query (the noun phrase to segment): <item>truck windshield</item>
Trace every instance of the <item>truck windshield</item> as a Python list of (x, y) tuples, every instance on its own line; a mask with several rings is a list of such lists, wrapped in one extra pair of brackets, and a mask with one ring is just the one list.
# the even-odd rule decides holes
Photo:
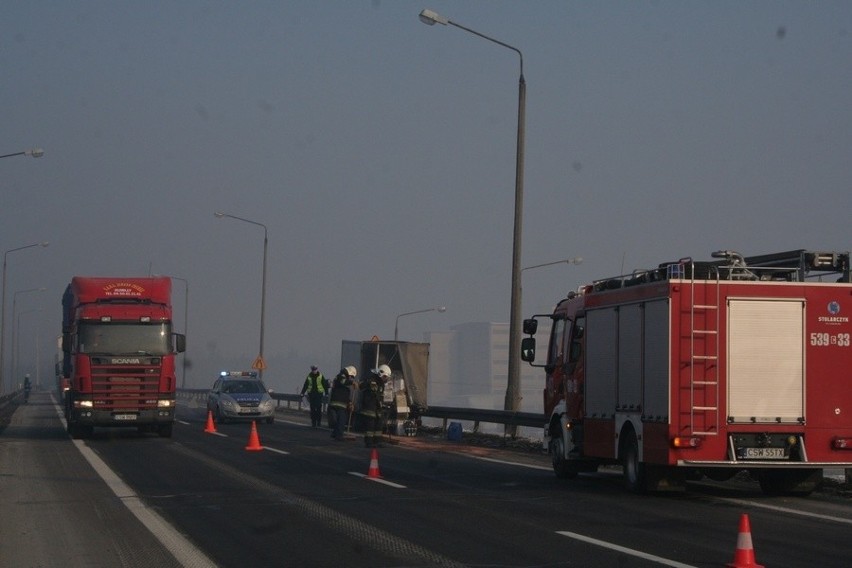
[(77, 353), (102, 354), (143, 354), (155, 356), (167, 355), (171, 352), (170, 337), (170, 325), (163, 323), (146, 324), (136, 323), (91, 323), (78, 326)]

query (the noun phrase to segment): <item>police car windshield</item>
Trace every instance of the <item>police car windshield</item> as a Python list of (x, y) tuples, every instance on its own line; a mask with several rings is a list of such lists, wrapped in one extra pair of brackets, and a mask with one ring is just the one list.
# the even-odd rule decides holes
[(222, 391), (225, 393), (232, 394), (244, 393), (249, 394), (263, 393), (264, 391), (263, 384), (258, 380), (229, 380), (224, 383)]

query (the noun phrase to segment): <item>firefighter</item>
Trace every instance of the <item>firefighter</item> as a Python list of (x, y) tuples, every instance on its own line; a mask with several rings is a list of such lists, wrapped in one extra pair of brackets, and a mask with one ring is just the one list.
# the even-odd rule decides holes
[(310, 371), (305, 380), (301, 393), (303, 397), (307, 393), (309, 401), (312, 426), (315, 428), (321, 425), (323, 399), (326, 393), (329, 389), (329, 384), (327, 380), (319, 370), (316, 365), (312, 365)]
[(383, 364), (369, 373), (361, 382), (359, 386), (361, 393), (360, 413), (365, 427), (365, 446), (370, 447), (381, 447), (381, 425), (383, 394), (384, 385), (390, 376), (391, 371), (388, 365)]
[(348, 417), (352, 411), (351, 392), (351, 387), (357, 374), (357, 369), (353, 366), (347, 366), (339, 372), (332, 382), (330, 397), (328, 408), (329, 424), (333, 430), (331, 437), (337, 440), (344, 440), (343, 430), (348, 421)]

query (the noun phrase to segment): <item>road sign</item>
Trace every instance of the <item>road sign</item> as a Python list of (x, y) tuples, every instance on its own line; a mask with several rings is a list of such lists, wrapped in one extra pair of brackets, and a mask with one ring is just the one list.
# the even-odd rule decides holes
[(252, 365), (252, 368), (261, 371), (266, 369), (266, 365), (265, 361), (261, 355), (259, 355), (255, 360)]

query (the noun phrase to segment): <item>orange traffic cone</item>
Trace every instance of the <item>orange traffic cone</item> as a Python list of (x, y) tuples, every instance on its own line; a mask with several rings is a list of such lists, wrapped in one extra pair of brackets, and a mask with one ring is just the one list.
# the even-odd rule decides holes
[(207, 420), (206, 425), (204, 431), (206, 433), (216, 433), (216, 428), (213, 420), (212, 411), (208, 410)]
[(367, 476), (369, 478), (381, 478), (378, 462), (378, 451), (374, 448), (371, 453), (371, 456), (369, 468)]
[(258, 451), (263, 450), (263, 446), (261, 446), (259, 439), (255, 421), (252, 421), (252, 425), (248, 444), (245, 448), (245, 450), (252, 451)]
[(749, 519), (747, 514), (743, 513), (740, 518), (737, 542), (737, 546), (733, 562), (726, 564), (727, 568), (764, 568), (763, 566), (756, 563), (752, 541)]

